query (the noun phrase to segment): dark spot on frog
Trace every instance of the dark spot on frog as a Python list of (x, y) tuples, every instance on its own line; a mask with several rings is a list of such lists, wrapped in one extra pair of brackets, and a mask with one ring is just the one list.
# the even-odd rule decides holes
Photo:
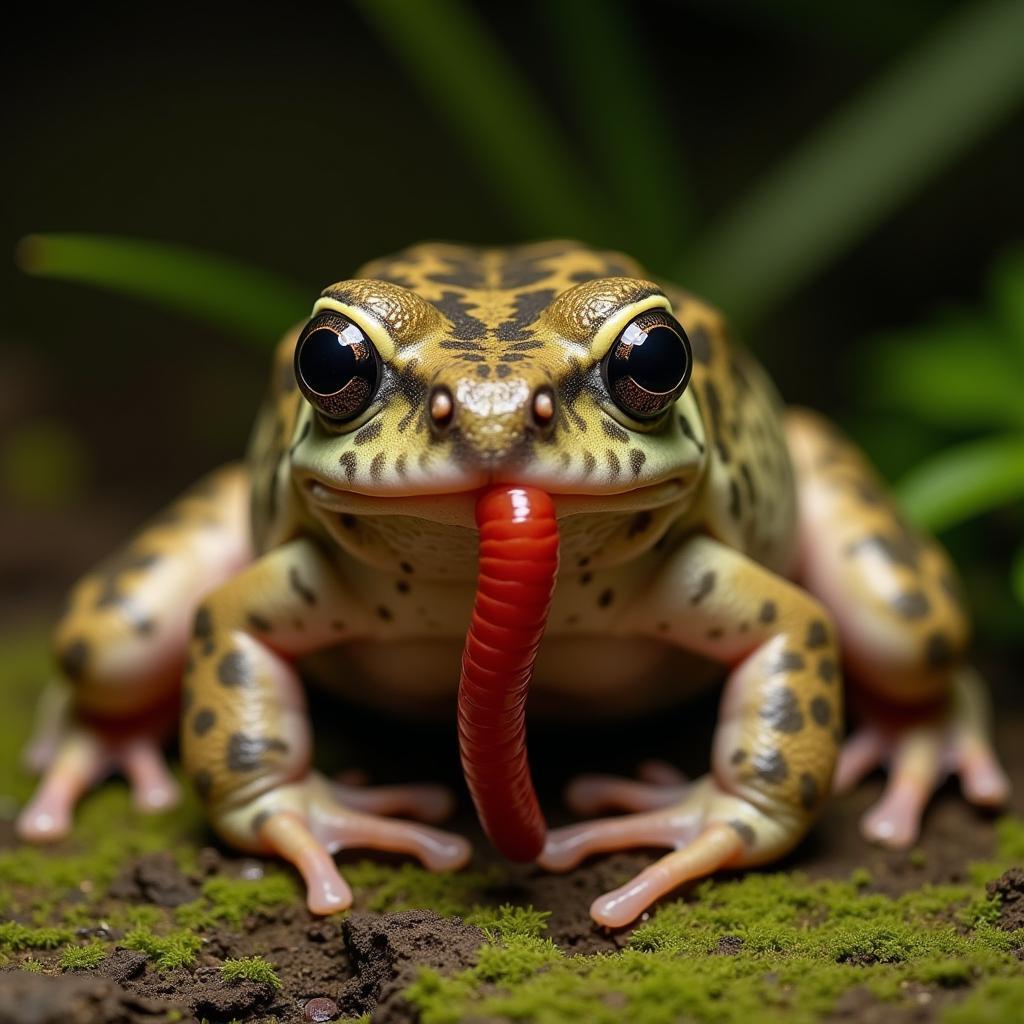
[(929, 667), (936, 668), (948, 667), (956, 658), (956, 653), (949, 638), (943, 632), (935, 632), (930, 635), (926, 642), (926, 660)]
[(598, 601), (598, 605), (603, 608), (607, 607), (614, 601), (614, 592), (610, 589), (605, 589), (599, 596)]
[(713, 591), (716, 583), (716, 574), (714, 570), (708, 570), (702, 576), (698, 584), (698, 588), (690, 598), (690, 602), (693, 606), (698, 604)]
[(806, 642), (806, 647), (813, 650), (825, 646), (828, 641), (828, 633), (824, 622), (820, 619), (816, 619), (809, 624)]
[(590, 583), (593, 578), (593, 574), (590, 572), (585, 572), (580, 575), (579, 580), (580, 585), (586, 585)]
[(65, 645), (58, 654), (57, 659), (59, 667), (67, 679), (73, 682), (79, 682), (84, 675), (91, 651), (88, 643), (85, 639), (78, 638)]
[(369, 470), (371, 479), (376, 482), (380, 482), (383, 478), (384, 465), (386, 460), (383, 451), (374, 456), (370, 463)]
[(632, 472), (634, 476), (639, 476), (642, 468), (646, 460), (646, 455), (640, 448), (631, 448), (629, 452), (629, 459)]
[(683, 433), (695, 446), (702, 455), (704, 451), (704, 445), (696, 436), (688, 419), (684, 414), (680, 414), (678, 418)]
[(282, 739), (253, 736), (237, 732), (231, 735), (228, 742), (226, 760), (227, 766), (231, 771), (246, 772), (257, 770), (260, 766), (263, 755), (271, 751), (285, 753), (289, 750), (287, 744)]
[(193, 637), (202, 642), (200, 650), (205, 657), (212, 654), (215, 648), (213, 637), (213, 624), (212, 615), (208, 607), (204, 605), (199, 608), (194, 618), (193, 625)]
[(800, 776), (800, 797), (802, 806), (807, 810), (812, 810), (817, 804), (819, 797), (819, 789), (818, 784), (813, 776), (805, 772)]
[(377, 608), (378, 617), (382, 620), (389, 622), (393, 620), (394, 617), (392, 611), (386, 606), (382, 605)]
[(210, 772), (203, 770), (199, 770), (192, 778), (192, 784), (198, 796), (204, 801), (208, 799), (213, 787), (213, 780)]
[(898, 595), (892, 600), (891, 605), (895, 613), (908, 620), (916, 620), (927, 616), (931, 609), (930, 602), (922, 590), (905, 592)]
[(713, 627), (707, 631), (706, 638), (714, 640), (719, 639), (725, 634), (721, 627)]
[(400, 570), (407, 574), (411, 574), (414, 572), (414, 568), (408, 561), (403, 561), (399, 563)]
[(383, 428), (382, 422), (378, 419), (372, 421), (355, 433), (353, 440), (356, 445), (361, 445), (365, 444), (379, 436)]
[(496, 373), (499, 378), (505, 378), (509, 376), (511, 372), (511, 367), (504, 364), (499, 364), (496, 368)]
[(402, 594), (408, 594), (411, 588), (409, 582), (403, 579), (397, 580), (395, 585), (398, 592)]
[(214, 726), (217, 717), (215, 711), (211, 709), (205, 708), (197, 712), (193, 719), (192, 726), (193, 731), (196, 736), (203, 736)]
[(735, 479), (731, 478), (729, 482), (729, 514), (735, 520), (740, 520), (742, 512), (741, 501), (739, 488)]
[(801, 670), (805, 668), (805, 661), (802, 655), (796, 652), (784, 651), (771, 662), (767, 669), (771, 673), (777, 673)]
[(741, 764), (746, 760), (747, 754), (743, 749), (736, 749), (732, 754), (730, 758), (730, 763), (733, 765), (737, 765)]
[(596, 468), (597, 465), (595, 456), (591, 452), (587, 451), (583, 453), (584, 475), (588, 476), (592, 474)]
[(708, 333), (704, 327), (699, 326), (688, 332), (688, 336), (693, 357), (696, 362), (707, 366), (711, 360), (711, 347)]
[(850, 544), (846, 549), (847, 555), (857, 555), (864, 551), (875, 551), (891, 563), (911, 569), (917, 569), (918, 558), (922, 545), (905, 527), (898, 536), (890, 537), (880, 534), (875, 534), (860, 541)]
[(757, 504), (757, 494), (751, 470), (747, 462), (740, 463), (739, 469), (746, 488), (748, 500), (752, 506)]
[(339, 464), (345, 473), (347, 481), (351, 484), (355, 476), (357, 462), (356, 455), (352, 452), (344, 452), (339, 458)]
[(307, 605), (312, 606), (317, 603), (317, 598), (315, 593), (307, 586), (302, 581), (297, 567), (291, 566), (288, 573), (289, 584), (291, 588)]
[(728, 823), (731, 828), (735, 831), (747, 846), (753, 846), (756, 842), (756, 834), (753, 828), (748, 824), (738, 819), (731, 819)]
[(783, 782), (788, 776), (788, 765), (782, 751), (774, 750), (755, 755), (752, 761), (755, 771), (765, 782), (776, 784)]
[(182, 690), (181, 701), (181, 708), (183, 712), (187, 712), (192, 706), (194, 702), (194, 690), (189, 686), (184, 686)]
[(271, 812), (264, 810), (254, 815), (250, 825), (252, 833), (258, 834), (262, 828), (271, 817)]
[(606, 460), (608, 464), (610, 474), (614, 477), (618, 477), (621, 472), (621, 462), (617, 454), (610, 449), (606, 451)]
[(257, 613), (249, 613), (247, 617), (248, 624), (255, 630), (262, 633), (267, 633), (271, 631), (271, 623), (265, 618)]
[(762, 605), (760, 609), (758, 619), (761, 624), (769, 624), (775, 621), (777, 617), (777, 606), (775, 602), (767, 599)]
[(583, 568), (590, 564), (591, 559), (590, 556), (584, 556), (579, 559), (577, 563), (578, 567)]
[(831, 706), (829, 702), (826, 698), (819, 696), (815, 696), (811, 701), (809, 706), (811, 715), (815, 722), (822, 727), (827, 727), (831, 720)]
[(770, 723), (772, 727), (778, 731), (786, 733), (795, 733), (804, 728), (804, 716), (800, 709), (798, 700), (794, 692), (788, 687), (777, 687), (770, 691), (766, 696), (759, 715)]
[(653, 521), (653, 515), (648, 511), (642, 511), (633, 516), (628, 529), (627, 536), (631, 538), (646, 531), (650, 526)]
[(245, 655), (239, 651), (231, 651), (222, 657), (217, 668), (217, 678), (222, 685), (230, 687), (246, 687), (252, 684), (251, 670)]
[(349, 530), (354, 530), (357, 528), (358, 524), (356, 517), (348, 513), (342, 513), (339, 517), (339, 521), (343, 527)]
[(837, 670), (836, 665), (832, 658), (824, 657), (819, 660), (817, 668), (817, 675), (824, 683), (831, 683), (835, 679)]

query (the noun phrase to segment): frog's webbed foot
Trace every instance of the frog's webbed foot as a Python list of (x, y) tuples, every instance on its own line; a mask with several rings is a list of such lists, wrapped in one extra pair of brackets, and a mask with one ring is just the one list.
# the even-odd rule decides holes
[(1009, 797), (1010, 785), (994, 751), (990, 735), (985, 687), (973, 669), (965, 667), (956, 670), (950, 706), (926, 719), (897, 724), (880, 714), (867, 714), (865, 723), (851, 736), (841, 751), (832, 788), (839, 793), (848, 792), (865, 776), (883, 764), (890, 774), (882, 797), (864, 816), (860, 826), (867, 839), (900, 849), (916, 841), (925, 807), (933, 794), (949, 773), (958, 773), (965, 798), (981, 807), (1000, 807)]
[(392, 786), (371, 788), (331, 782), (314, 772), (301, 782), (278, 787), (247, 805), (244, 810), (225, 813), (220, 823), (223, 832), (243, 832), (247, 822), (257, 845), (249, 841), (243, 845), (283, 857), (296, 867), (307, 885), (307, 904), (313, 913), (326, 914), (348, 908), (352, 902), (352, 893), (333, 860), (332, 854), (345, 849), (374, 849), (413, 855), (432, 871), (454, 870), (465, 866), (471, 855), (470, 845), (463, 837), (411, 821), (395, 820), (382, 815), (404, 812), (432, 822), (446, 816), (452, 807), (451, 797), (442, 787), (426, 785)]
[[(582, 823), (551, 831), (538, 863), (551, 871), (567, 871), (592, 854), (639, 847), (668, 847), (674, 849), (626, 884), (597, 898), (590, 908), (594, 920), (608, 927), (621, 927), (633, 920), (655, 901), (684, 883), (729, 867), (739, 867), (763, 859), (763, 843), (780, 831), (780, 826), (742, 798), (725, 792), (710, 776), (685, 786), (680, 800), (680, 782), (636, 783), (617, 779), (620, 789), (608, 789), (611, 780), (601, 779), (603, 803), (624, 807), (648, 806), (655, 809)], [(593, 795), (594, 781), (585, 781), (584, 794)], [(754, 835), (760, 840), (751, 845)]]
[(34, 794), (17, 819), (17, 832), (24, 839), (34, 842), (56, 841), (67, 835), (71, 827), (74, 808), (83, 795), (112, 773), (121, 772), (128, 780), (136, 807), (145, 812), (157, 812), (173, 806), (180, 798), (180, 790), (168, 767), (159, 739), (159, 730), (145, 729), (133, 734), (108, 732), (74, 721), (56, 733), (39, 734), (25, 753), (31, 768), (42, 772), (42, 779)]
[(639, 780), (610, 775), (595, 774), (579, 775), (571, 781), (565, 792), (565, 802), (574, 813), (581, 816), (589, 816), (608, 811), (641, 812), (663, 808), (681, 800), (688, 787), (686, 777), (670, 764), (660, 761), (647, 761), (638, 770)]

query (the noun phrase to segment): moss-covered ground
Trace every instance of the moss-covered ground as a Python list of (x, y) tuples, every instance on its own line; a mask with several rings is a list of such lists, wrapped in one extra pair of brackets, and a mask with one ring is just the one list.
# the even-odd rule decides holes
[[(362, 861), (345, 866), (362, 910), (429, 908), (479, 926), (487, 938), (472, 967), (448, 973), (421, 968), (403, 996), (428, 1024), (474, 1019), (555, 1022), (783, 1021), (795, 1023), (825, 1019), (838, 1012), (855, 1021), (859, 1006), (890, 1007), (894, 1020), (911, 1011), (950, 1023), (1024, 1020), (1024, 929), (1007, 930), (1000, 900), (985, 885), (1024, 860), (1024, 821), (1009, 815), (996, 823), (994, 847), (986, 859), (966, 864), (956, 883), (911, 885), (898, 895), (885, 894), (868, 868), (853, 869), (845, 877), (821, 878), (796, 870), (767, 871), (704, 883), (677, 899), (665, 902), (632, 932), (601, 950), (579, 953), (549, 937), (550, 907), (502, 901), (509, 890), (501, 867), (488, 866), (454, 875), (434, 876), (409, 863)], [(97, 970), (117, 945), (146, 957), (146, 971), (187, 985), (196, 970), (213, 963), (227, 984), (255, 983), (286, 994), (294, 990), (288, 967), (260, 945), (260, 921), (305, 915), (294, 875), (273, 864), (258, 864), (258, 870), (202, 870), (203, 849), (212, 842), (191, 799), (171, 813), (151, 818), (135, 814), (122, 783), (110, 782), (86, 801), (78, 817), (73, 840), (53, 850), (18, 846), (11, 837), (10, 820), (33, 784), (17, 765), (34, 699), (48, 668), (42, 635), (3, 640), (0, 662), (0, 827), (0, 965), (5, 970), (59, 975)], [(111, 893), (127, 863), (157, 851), (170, 851), (182, 873), (195, 880), (194, 898), (168, 906)], [(223, 934), (247, 932), (248, 956), (224, 956)], [(907, 870), (920, 869), (931, 855), (926, 847), (906, 859)], [(271, 1018), (301, 1019), (301, 1000), (289, 1011), (271, 1012)], [(267, 1007), (240, 1019), (264, 1020)]]

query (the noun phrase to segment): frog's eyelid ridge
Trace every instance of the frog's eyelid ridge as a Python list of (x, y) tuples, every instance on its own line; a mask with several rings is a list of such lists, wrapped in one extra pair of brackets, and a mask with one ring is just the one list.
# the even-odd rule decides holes
[(616, 340), (631, 320), (643, 313), (662, 308), (672, 315), (673, 309), (670, 300), (664, 294), (653, 294), (633, 303), (627, 304), (610, 316), (600, 327), (595, 334), (590, 347), (590, 357), (597, 364), (607, 355)]
[(396, 349), (395, 341), (390, 332), (378, 319), (369, 314), (365, 309), (345, 303), (328, 296), (321, 296), (315, 303), (311, 314), (311, 318), (329, 310), (338, 313), (352, 320), (369, 338), (382, 361), (390, 361), (394, 358)]

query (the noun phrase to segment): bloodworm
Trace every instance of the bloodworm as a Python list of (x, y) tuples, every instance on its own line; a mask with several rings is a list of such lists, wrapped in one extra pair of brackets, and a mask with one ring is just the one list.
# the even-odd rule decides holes
[(553, 502), (547, 493), (535, 488), (515, 485), (489, 488), (477, 499), (476, 515), (480, 544), (479, 574), (475, 602), (463, 655), (458, 701), (458, 725), (461, 757), (465, 776), (484, 830), (499, 851), (513, 861), (535, 860), (543, 847), (547, 829), (531, 780), (526, 747), (525, 706), (535, 659), (548, 616), (557, 573), (559, 537)]

